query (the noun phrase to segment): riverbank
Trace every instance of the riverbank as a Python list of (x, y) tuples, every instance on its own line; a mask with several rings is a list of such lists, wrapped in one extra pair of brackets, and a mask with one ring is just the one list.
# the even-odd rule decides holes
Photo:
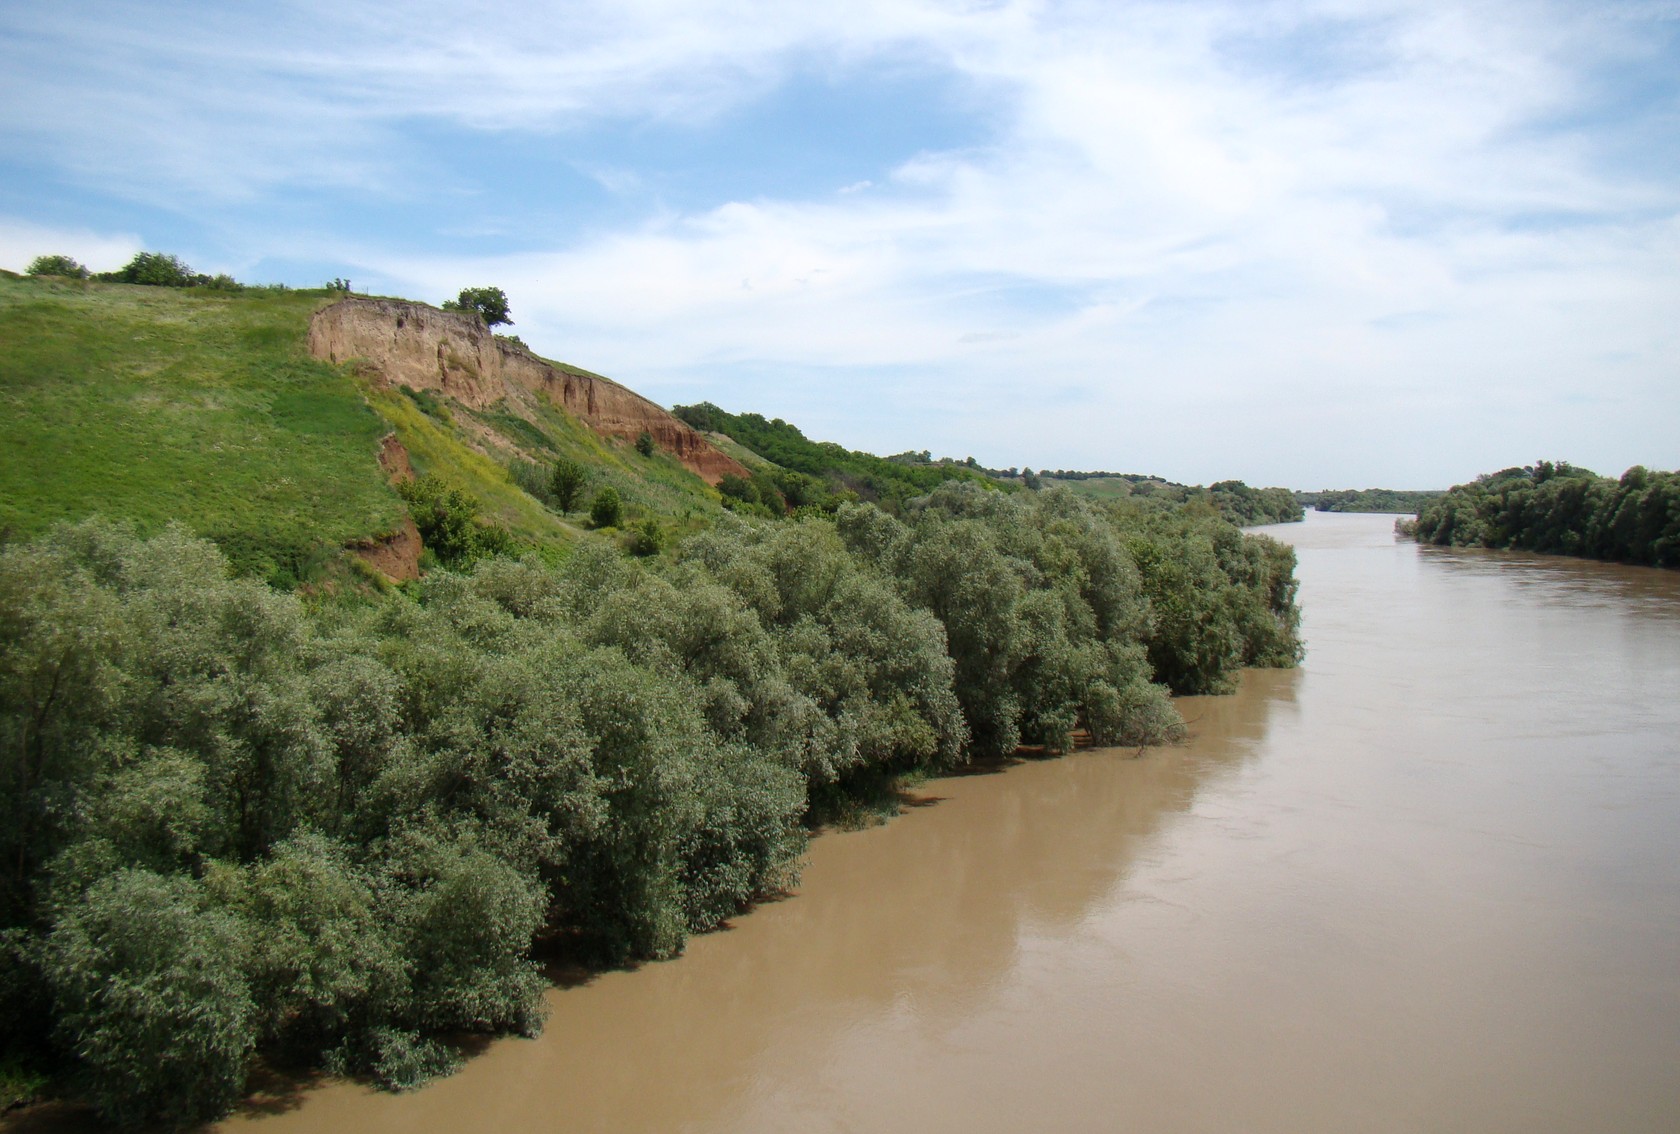
[(457, 1077), (395, 1099), (346, 1084), (311, 1093), (280, 1117), (246, 1116), (224, 1125), (274, 1133), (564, 1126), (567, 1130), (1111, 1130), (1406, 1131), (1457, 1128), (1491, 1131), (1672, 1130), (1680, 1108), (1671, 1069), (1680, 1058), (1680, 877), (1673, 735), (1680, 735), (1680, 591), (1667, 573), (1561, 560), (1421, 549), (1392, 539), (1386, 517), (1319, 515), (1297, 527), (1310, 653), (1300, 671), (1248, 671), (1232, 698), (1180, 698), (1191, 736), (1181, 748), (1092, 752), (924, 785), (928, 804), (883, 827), (817, 839), (798, 893), (692, 942), (687, 956), (548, 994), (554, 1012), (544, 1039), (499, 1041)]

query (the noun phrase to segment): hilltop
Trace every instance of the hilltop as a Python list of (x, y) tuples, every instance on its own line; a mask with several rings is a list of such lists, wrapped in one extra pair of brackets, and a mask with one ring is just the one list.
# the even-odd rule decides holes
[(58, 522), (98, 514), (133, 522), (146, 534), (177, 520), (218, 545), (236, 569), (287, 587), (356, 569), (356, 554), (389, 577), (413, 577), (419, 548), (399, 484), (412, 477), (434, 477), (469, 500), (476, 524), (504, 529), (515, 542), (558, 553), (583, 531), (582, 519), (545, 504), (553, 462), (571, 460), (586, 470), (581, 505), (611, 487), (623, 503), (623, 527), (647, 518), (682, 531), (723, 510), (714, 482), (743, 467), (658, 406), (600, 375), (538, 357), (518, 343), (492, 334), (475, 317), (400, 300), (353, 297), (328, 289), (161, 287), (54, 278), (23, 279), (7, 272), (0, 282), (0, 441), (9, 457), (0, 470), (0, 531), (8, 540), (35, 537)]

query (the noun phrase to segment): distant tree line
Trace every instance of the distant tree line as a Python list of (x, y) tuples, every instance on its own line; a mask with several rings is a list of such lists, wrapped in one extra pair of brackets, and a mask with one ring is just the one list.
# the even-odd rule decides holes
[[(1054, 471), (1040, 470), (1039, 475), (1047, 479), (1067, 481), (1079, 481), (1093, 479), (1104, 479), (1123, 480), (1133, 483), (1153, 480), (1168, 484), (1161, 478), (1146, 474), (1108, 472), (1104, 471), (1084, 471), (1059, 469)], [(1009, 470), (1009, 475), (1014, 475), (1014, 470)]]
[(1532, 466), (1509, 468), (1453, 488), (1421, 509), (1412, 531), (1420, 542), (1440, 545), (1519, 549), (1665, 567), (1680, 567), (1680, 472), (1651, 471), (1637, 465), (1615, 480), (1563, 462), (1542, 461)]
[(697, 430), (723, 434), (780, 467), (752, 474), (748, 491), (731, 483), (724, 497), (760, 507), (771, 513), (808, 506), (831, 509), (841, 502), (861, 500), (875, 503), (897, 515), (908, 501), (952, 480), (988, 485), (993, 483), (983, 471), (960, 462), (907, 461), (848, 450), (836, 443), (811, 441), (794, 425), (754, 413), (732, 414), (707, 401), (694, 405), (673, 407), (673, 414)]
[(1304, 511), (1292, 491), (1282, 487), (1254, 488), (1239, 480), (1227, 480), (1213, 483), (1208, 490), (1213, 504), (1225, 518), (1240, 526), (1250, 526), (1301, 521)]
[[(451, 1068), (460, 1032), (536, 1031), (543, 1017), (535, 943), (603, 963), (678, 953), (685, 940), (794, 879), (809, 826), (911, 773), (1035, 745), (1161, 743), (1183, 731), (1166, 693), (1225, 690), (1242, 665), (1290, 665), (1299, 657), (1292, 551), (1241, 533), (1206, 507), (1099, 506), (1063, 490), (1006, 494), (959, 482), (905, 503), (897, 517), (864, 503), (773, 525), (733, 517), (653, 560), (626, 559), (604, 542), (582, 542), (559, 567), (497, 553), (458, 531), (468, 569), (434, 571), (417, 589), (358, 606), (314, 604), (231, 574), (214, 546), (173, 528), (148, 540), (94, 520), (0, 549), (0, 1004), (7, 1025), (0, 1064), (42, 1075), (120, 1124), (197, 1122), (229, 1108), (257, 1054), (404, 1087)], [(465, 508), (429, 483), (410, 502), (447, 527)]]
[[(177, 288), (193, 287), (228, 292), (257, 291), (266, 292), (290, 290), (284, 284), (248, 285), (225, 273), (211, 275), (195, 271), (179, 257), (172, 254), (144, 251), (135, 254), (123, 267), (112, 271), (94, 272), (70, 256), (59, 254), (38, 255), (27, 265), (26, 274), (33, 276)], [(348, 279), (336, 278), (323, 285), (325, 290), (347, 292), (351, 289)]]
[(708, 402), (674, 408), (672, 413), (702, 432), (721, 433), (780, 467), (725, 478), (719, 486), (728, 507), (761, 515), (781, 515), (804, 506), (832, 510), (838, 503), (862, 499), (898, 515), (908, 501), (947, 482), (965, 481), (989, 487), (1026, 488), (1035, 492), (1054, 480), (1118, 479), (1166, 503), (1178, 504), (1204, 498), (1240, 527), (1300, 520), (1303, 512), (1290, 490), (1282, 488), (1253, 489), (1240, 481), (1222, 481), (1205, 489), (1178, 485), (1145, 475), (1068, 471), (1034, 473), (1030, 468), (986, 469), (973, 459), (933, 458), (930, 451), (909, 451), (884, 458), (848, 450), (834, 443), (809, 441), (798, 428), (780, 419), (768, 420), (756, 413), (731, 414)]
[(216, 290), (239, 291), (246, 287), (228, 274), (209, 275), (195, 272), (183, 261), (174, 255), (151, 252), (139, 252), (122, 268), (113, 271), (94, 273), (71, 257), (60, 255), (46, 255), (35, 258), (26, 269), (31, 276), (51, 276), (75, 279), (91, 279), (107, 282), (169, 287), (202, 287)]
[(1375, 513), (1417, 513), (1444, 493), (1438, 490), (1413, 491), (1372, 488), (1363, 490), (1324, 490), (1313, 493), (1296, 493), (1296, 499), (1304, 506), (1323, 512)]
[(1280, 487), (1254, 488), (1239, 480), (1218, 481), (1208, 487), (1183, 485), (1157, 478), (1128, 475), (1122, 478), (1129, 484), (1129, 498), (1158, 507), (1201, 503), (1211, 506), (1230, 522), (1239, 526), (1251, 526), (1301, 521), (1305, 513), (1292, 490)]

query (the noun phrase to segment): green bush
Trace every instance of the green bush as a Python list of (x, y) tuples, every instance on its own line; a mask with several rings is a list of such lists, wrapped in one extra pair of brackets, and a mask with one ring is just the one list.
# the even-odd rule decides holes
[(627, 543), (627, 550), (639, 557), (646, 557), (656, 555), (663, 549), (665, 542), (665, 533), (657, 520), (649, 517), (637, 524)]
[(49, 276), (76, 279), (88, 279), (92, 273), (86, 267), (71, 257), (63, 255), (41, 255), (31, 261), (26, 270), (29, 276)]
[(209, 282), (208, 278), (195, 275), (189, 267), (175, 255), (147, 252), (136, 253), (127, 265), (113, 273), (104, 273), (98, 278), (125, 283), (151, 286), (186, 287)]
[(645, 457), (651, 457), (655, 450), (655, 442), (650, 432), (643, 430), (638, 436), (635, 442), (635, 447), (638, 453)]
[(590, 509), (591, 522), (596, 529), (618, 526), (622, 518), (622, 503), (619, 494), (615, 488), (609, 486), (601, 489), (593, 499)]
[(446, 301), (441, 305), (444, 309), (464, 312), (477, 315), (487, 327), (512, 324), (507, 297), (502, 289), (494, 287), (462, 288), (455, 300)]
[(255, 1010), (242, 969), (247, 940), (237, 919), (208, 906), (203, 888), (186, 878), (127, 868), (97, 881), (58, 921), (46, 943), (45, 970), (57, 1002), (59, 1035), (76, 1060), (83, 1095), (110, 1121), (127, 1127), (157, 1121), (176, 1126), (218, 1117), (238, 1098), (244, 1086), (247, 1062), (256, 1042)]
[(507, 528), (481, 519), (479, 502), (468, 493), (448, 485), (435, 476), (428, 475), (398, 485), (398, 491), (409, 504), (411, 514), (425, 546), (446, 566), (466, 567), (486, 556), (513, 553), (516, 545)]
[(588, 472), (581, 464), (571, 459), (561, 458), (554, 463), (550, 485), (550, 489), (557, 509), (563, 513), (572, 512), (588, 479)]

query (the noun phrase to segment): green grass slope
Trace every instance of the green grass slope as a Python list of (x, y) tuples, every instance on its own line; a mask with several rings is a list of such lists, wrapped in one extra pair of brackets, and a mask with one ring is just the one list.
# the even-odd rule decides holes
[(495, 406), (475, 412), (446, 399), (375, 388), (354, 370), (314, 360), (307, 352), (308, 319), (337, 294), (319, 290), (173, 288), (21, 277), (0, 277), (0, 537), (26, 539), (59, 522), (96, 514), (131, 521), (148, 533), (176, 520), (220, 545), (237, 570), (287, 587), (317, 577), (352, 543), (394, 532), (408, 512), (376, 461), (381, 438), (394, 430), (419, 475), (431, 474), (474, 497), (482, 521), (503, 525), (520, 544), (556, 553), (582, 531), (583, 515), (561, 516), (541, 498), (555, 459), (575, 459), (589, 474), (581, 505), (609, 485), (625, 500), (626, 524), (650, 517), (679, 532), (722, 510), (716, 491), (661, 451), (645, 457), (629, 443), (605, 439), (539, 395), (519, 388)]
[(282, 582), (303, 577), (313, 564), (350, 540), (391, 531), (403, 521), (404, 505), (386, 484), (375, 457), (386, 426), (345, 373), (307, 357), (302, 330), (324, 293), (255, 290), (238, 293), (0, 277), (0, 526), (12, 539), (36, 535), (56, 522), (97, 514), (131, 520), (148, 532), (176, 519), (220, 544), (238, 569)]

